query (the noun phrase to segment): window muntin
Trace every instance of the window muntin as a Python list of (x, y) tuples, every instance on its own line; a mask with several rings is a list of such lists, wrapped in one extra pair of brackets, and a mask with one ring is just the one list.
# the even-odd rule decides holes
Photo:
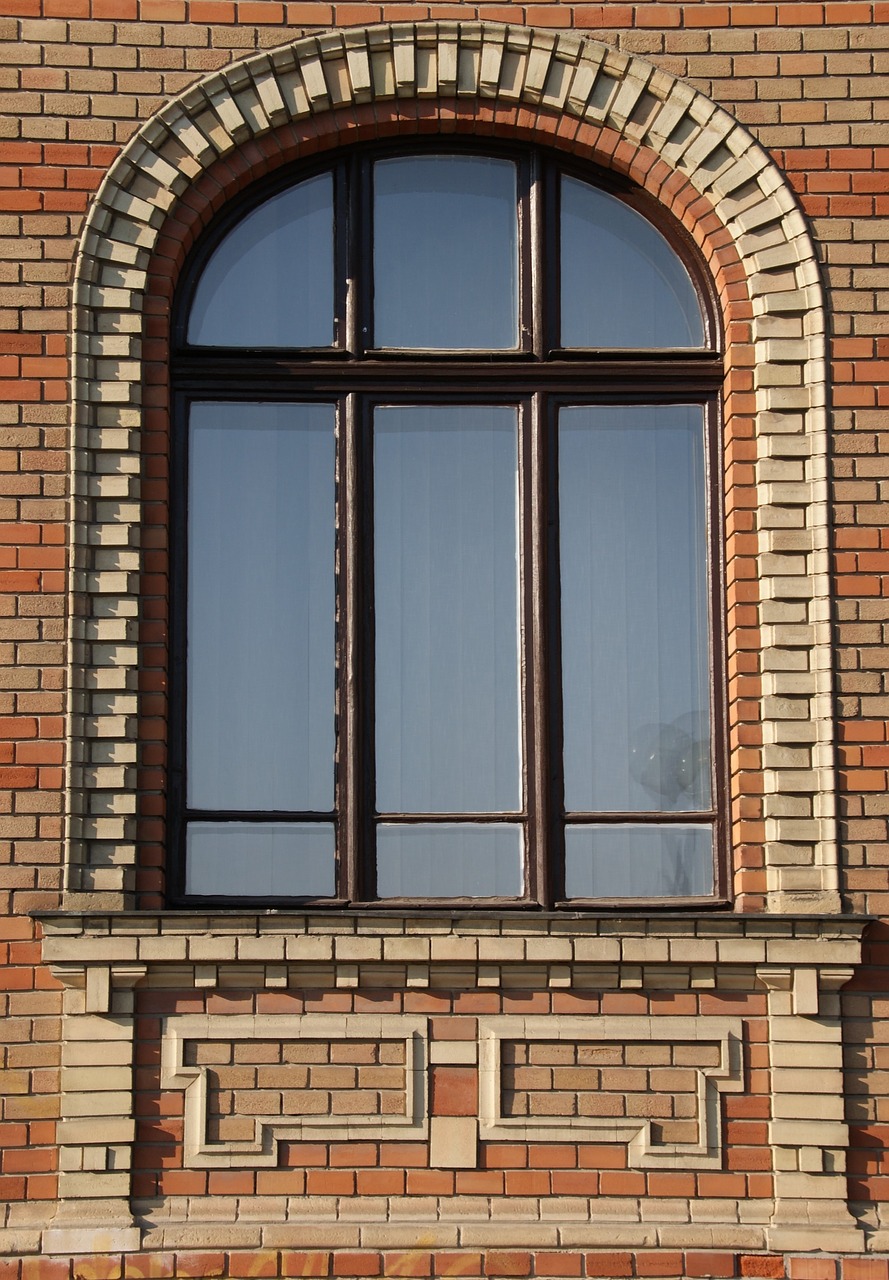
[[(344, 338), (339, 351), (266, 355), (235, 347), (223, 363), (183, 344), (176, 362), (183, 402), (261, 403), (292, 411), (327, 397), (337, 419), (336, 577), (337, 629), (336, 797), (334, 807), (222, 807), (213, 813), (174, 802), (179, 898), (278, 900), (312, 898), (343, 902), (451, 899), (583, 904), (614, 900), (712, 900), (724, 882), (718, 858), (723, 746), (711, 705), (720, 681), (719, 625), (710, 607), (715, 564), (704, 453), (712, 454), (719, 358), (713, 353), (640, 349), (609, 363), (598, 353), (563, 352), (559, 345), (559, 289), (549, 289), (541, 265), (557, 263), (560, 175), (555, 161), (531, 152), (508, 164), (517, 173), (516, 240), (523, 244), (518, 307), (524, 335), (521, 350), (474, 353), (466, 348), (382, 350), (373, 335), (372, 217), (374, 180), (389, 156), (334, 165), (337, 209), (349, 208), (350, 242), (338, 252), (348, 255), (350, 288), (338, 291), (337, 330)], [(577, 501), (559, 493), (559, 437), (586, 420), (630, 424), (618, 455), (633, 434), (657, 438), (670, 461), (663, 485), (632, 496), (636, 506), (667, 507), (673, 516), (628, 524), (637, 545), (679, 538), (672, 556), (690, 560), (678, 577), (691, 612), (671, 640), (687, 670), (684, 695), (667, 697), (651, 724), (681, 730), (685, 757), (671, 771), (695, 776), (669, 805), (638, 794), (652, 775), (663, 792), (663, 758), (633, 773), (627, 761), (629, 732), (623, 731), (621, 795), (571, 795), (571, 766), (562, 767), (563, 717), (570, 740), (572, 708), (561, 693), (566, 585), (560, 586), (559, 505)], [(484, 708), (447, 697), (455, 676), (434, 668), (439, 635), (419, 644), (415, 602), (400, 610), (408, 644), (393, 658), (390, 632), (373, 624), (375, 604), (386, 618), (386, 577), (394, 551), (416, 561), (414, 593), (424, 577), (417, 527), (432, 548), (428, 586), (440, 577), (452, 595), (448, 624), (461, 612), (447, 554), (445, 530), (463, 528), (440, 495), (441, 515), (386, 533), (397, 505), (397, 469), (375, 456), (379, 442), (405, 435), (390, 425), (424, 421), (417, 449), (428, 455), (438, 434), (460, 435), (459, 424), (511, 416), (514, 460), (500, 476), (500, 516), (486, 512), (510, 549), (498, 562), (499, 609), (470, 591), (461, 610), (475, 625), (486, 612), (490, 632), (464, 659), (477, 664), (476, 647), (500, 654), (488, 667), (510, 694), (492, 720), (507, 752), (459, 775), (434, 768), (441, 737), (453, 759), (469, 709), (484, 720)], [(263, 854), (272, 871), (249, 881), (210, 852), (208, 827), (240, 828), (247, 857), (261, 828), (277, 826), (275, 850), (289, 846), (304, 878), (280, 869), (287, 855)], [(422, 723), (411, 659), (442, 710)], [(402, 765), (385, 759), (400, 736), (402, 757), (424, 786), (393, 787)], [(470, 792), (504, 770), (521, 784), (507, 797), (496, 780), (487, 800)], [(671, 503), (667, 485), (684, 458), (692, 473), (679, 486), (687, 501)], [(447, 491), (445, 471), (426, 457), (426, 483)], [(177, 748), (174, 734), (174, 780), (187, 772)], [(334, 853), (329, 838), (336, 827), (335, 889), (329, 889)], [(702, 333), (712, 322), (695, 294)], [(658, 546), (657, 556), (669, 567), (671, 549)], [(430, 158), (397, 156), (401, 166)], [(388, 550), (377, 565), (375, 541)], [(418, 770), (416, 743), (428, 761)], [(179, 333), (188, 316), (185, 291)], [(502, 607), (505, 583), (515, 595)], [(624, 859), (626, 875), (610, 864)]]

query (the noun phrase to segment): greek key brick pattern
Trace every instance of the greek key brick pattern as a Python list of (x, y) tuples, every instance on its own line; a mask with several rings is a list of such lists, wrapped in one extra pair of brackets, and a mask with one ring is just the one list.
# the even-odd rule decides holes
[(481, 1133), (491, 1140), (568, 1141), (579, 1138), (627, 1144), (630, 1167), (722, 1168), (723, 1157), (721, 1093), (742, 1091), (742, 1024), (737, 1020), (673, 1016), (651, 1023), (627, 1017), (603, 1016), (593, 1024), (581, 1018), (562, 1017), (554, 1029), (542, 1017), (486, 1019), (480, 1030)]
[(651, 1121), (652, 1138), (657, 1142), (694, 1142), (698, 1140), (697, 1101), (698, 1068), (720, 1065), (719, 1045), (628, 1043), (624, 1045), (540, 1043), (513, 1041), (502, 1044), (503, 1115), (509, 1118), (529, 1116), (620, 1118)]
[(271, 1041), (238, 1043), (194, 1041), (186, 1046), (185, 1065), (207, 1068), (207, 1137), (210, 1143), (253, 1141), (255, 1117), (303, 1117), (308, 1115), (345, 1117), (405, 1115), (405, 1044), (362, 1041), (339, 1045), (321, 1041), (290, 1043)]
[(166, 1091), (184, 1089), (184, 1159), (187, 1167), (276, 1166), (279, 1139), (340, 1141), (425, 1138), (426, 1132), (426, 1021), (415, 1018), (340, 1018), (322, 1015), (276, 1017), (261, 1015), (254, 1017), (171, 1017), (165, 1025), (161, 1084)]

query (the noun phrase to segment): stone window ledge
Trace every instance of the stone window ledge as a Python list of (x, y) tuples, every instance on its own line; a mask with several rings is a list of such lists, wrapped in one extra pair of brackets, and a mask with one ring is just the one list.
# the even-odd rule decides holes
[[(863, 1236), (848, 1209), (845, 1170), (848, 1136), (838, 1086), (843, 1062), (839, 991), (856, 970), (866, 918), (688, 913), (563, 916), (497, 913), (361, 914), (256, 913), (50, 913), (41, 914), (44, 959), (64, 985), (59, 1203), (38, 1247), (50, 1254), (138, 1250), (146, 1239), (183, 1242), (207, 1208), (199, 1196), (181, 1227), (136, 1219), (130, 1199), (136, 1132), (133, 1110), (139, 1003), (135, 987), (188, 994), (187, 1009), (172, 1006), (161, 1022), (163, 1083), (190, 1094), (184, 1159), (196, 1167), (268, 1165), (279, 1138), (298, 1139), (307, 1125), (283, 1111), (258, 1130), (253, 1141), (224, 1150), (204, 1132), (206, 1079), (181, 1056), (185, 1040), (401, 1039), (412, 1064), (410, 1123), (428, 1141), (430, 1167), (475, 1169), (479, 1142), (496, 1134), (500, 1140), (628, 1142), (633, 1168), (721, 1168), (719, 1096), (741, 1084), (745, 1036), (769, 1045), (773, 1113), (769, 1125), (775, 1195), (755, 1208), (769, 1220), (755, 1228), (755, 1247), (861, 1250)], [(495, 1041), (681, 1042), (694, 1051), (716, 1045), (718, 1059), (697, 1059), (700, 1132), (693, 1142), (652, 1143), (643, 1123), (638, 1133), (581, 1121), (522, 1119), (505, 1104)], [(430, 1071), (472, 1070), (478, 1077), (478, 1098), (466, 1114), (441, 1113), (428, 1103), (427, 1063)], [(391, 1014), (361, 996), (386, 988), (430, 990)], [(450, 991), (471, 996), (472, 1014), (435, 1020), (436, 995)], [(700, 1239), (695, 1225), (662, 1223), (657, 1238), (687, 1242)], [(706, 1210), (720, 1230), (738, 1231), (740, 1223), (725, 1220), (726, 1202), (714, 1201)], [(324, 995), (320, 1010), (300, 1012), (299, 989)], [(355, 1231), (373, 1233), (374, 1222), (357, 1223), (352, 1203), (344, 1208)], [(332, 1134), (343, 1131), (339, 1110), (323, 1120)], [(584, 1210), (584, 1231), (593, 1231), (598, 1202)], [(221, 1001), (238, 990), (249, 999)], [(670, 993), (660, 1014), (658, 992)], [(373, 1123), (390, 1132), (382, 1113)], [(551, 1230), (542, 1218), (533, 1231)]]
[(261, 965), (274, 985), (288, 982), (289, 966), (334, 969), (337, 985), (358, 985), (364, 968), (401, 967), (406, 985), (425, 985), (432, 971), (444, 967), (475, 965), (480, 985), (497, 985), (496, 966), (550, 966), (550, 979), (567, 986), (573, 979), (572, 966), (691, 967), (703, 981), (707, 966), (854, 966), (860, 959), (860, 940), (868, 920), (862, 916), (720, 915), (706, 913), (586, 915), (575, 918), (543, 913), (428, 914), (342, 913), (335, 916), (285, 912), (189, 913), (134, 912), (89, 914), (70, 912), (41, 913), (44, 961), (54, 967), (88, 965)]

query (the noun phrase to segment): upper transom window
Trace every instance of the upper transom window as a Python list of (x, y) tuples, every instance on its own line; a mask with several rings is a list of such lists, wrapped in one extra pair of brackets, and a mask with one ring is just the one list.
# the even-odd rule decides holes
[(194, 256), (178, 305), (174, 714), (171, 803), (174, 891), (177, 900), (367, 902), (496, 901), (545, 906), (713, 900), (723, 895), (722, 643), (718, 608), (716, 395), (721, 373), (710, 314), (694, 259), (653, 225), (632, 196), (535, 150), (475, 152), (458, 149), (353, 152), (225, 215)]

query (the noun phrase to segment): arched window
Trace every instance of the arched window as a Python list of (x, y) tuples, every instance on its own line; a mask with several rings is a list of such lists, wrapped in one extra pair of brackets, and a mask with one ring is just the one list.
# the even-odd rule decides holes
[(524, 149), (479, 151), (454, 145), (446, 149), (358, 151), (298, 173), (227, 211), (196, 251), (178, 298), (174, 368), (177, 413), (171, 829), (177, 901), (492, 902), (575, 908), (614, 902), (714, 902), (725, 896), (721, 601), (716, 533), (720, 523), (716, 402), (722, 371), (710, 305), (693, 256), (651, 224), (638, 194), (546, 153)]

